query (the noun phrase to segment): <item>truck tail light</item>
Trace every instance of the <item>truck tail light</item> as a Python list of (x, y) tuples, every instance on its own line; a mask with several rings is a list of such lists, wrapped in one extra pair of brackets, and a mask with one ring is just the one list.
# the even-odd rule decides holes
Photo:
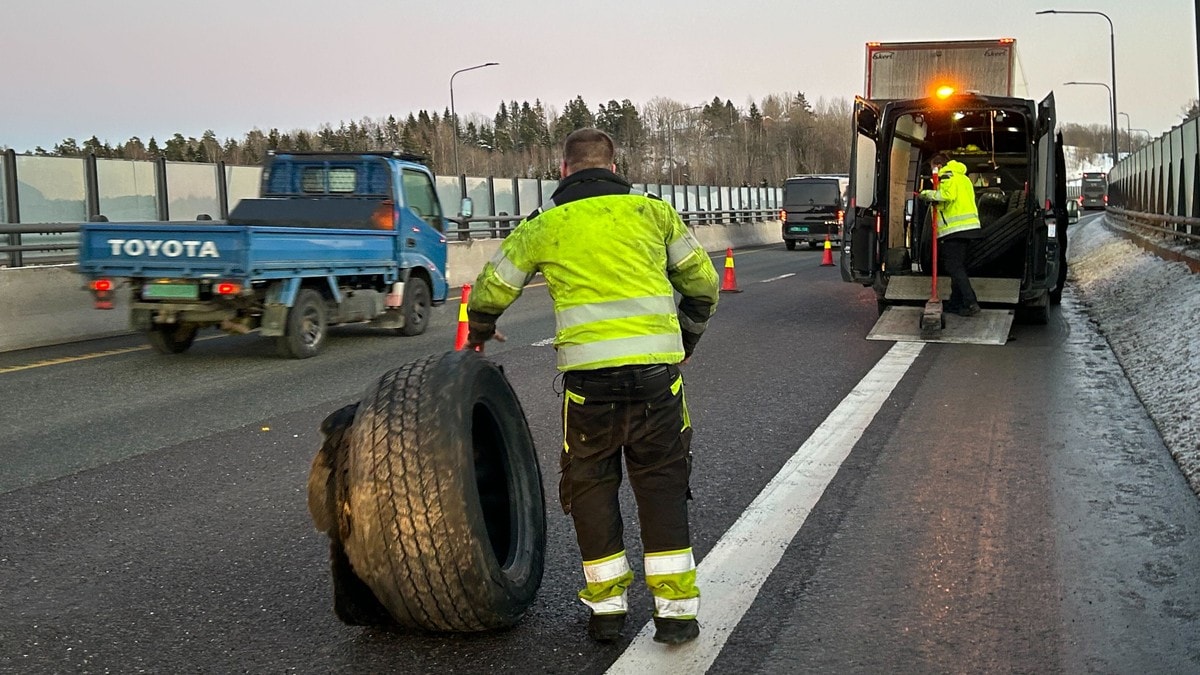
[(94, 307), (97, 309), (103, 309), (110, 310), (114, 308), (112, 299), (113, 283), (110, 279), (101, 278), (92, 280), (89, 285), (94, 297)]
[(1106, 193), (1103, 197), (1103, 201), (1106, 206), (1108, 202), (1108, 196)]
[(837, 224), (840, 226), (844, 224), (844, 210), (838, 210), (836, 216)]
[(371, 219), (372, 226), (376, 229), (387, 230), (392, 230), (396, 229), (396, 215), (393, 201), (391, 199), (382, 201), (372, 214)]
[(781, 209), (779, 212), (779, 217), (781, 221), (786, 221), (786, 210)]
[(215, 287), (215, 293), (219, 295), (225, 295), (225, 296), (238, 294), (241, 290), (241, 285), (233, 282), (220, 282)]

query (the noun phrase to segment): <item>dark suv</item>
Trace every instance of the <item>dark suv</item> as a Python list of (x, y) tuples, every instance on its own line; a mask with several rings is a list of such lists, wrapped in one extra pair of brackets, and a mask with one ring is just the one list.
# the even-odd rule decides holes
[(848, 183), (848, 175), (803, 175), (786, 179), (783, 188), (783, 207), (780, 214), (782, 225), (782, 236), (788, 250), (794, 250), (798, 242), (807, 242), (810, 248), (816, 248), (828, 238), (834, 246), (840, 244), (842, 223), (845, 207), (845, 194)]

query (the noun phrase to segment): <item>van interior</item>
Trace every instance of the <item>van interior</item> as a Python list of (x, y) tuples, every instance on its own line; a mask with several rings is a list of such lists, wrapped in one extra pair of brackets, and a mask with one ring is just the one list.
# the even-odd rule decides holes
[(932, 208), (914, 195), (921, 190), (934, 188), (929, 161), (938, 151), (965, 165), (975, 190), (983, 236), (972, 242), (968, 255), (968, 273), (973, 277), (1000, 277), (1022, 279), (1025, 270), (1030, 186), (1034, 121), (1021, 110), (933, 108), (905, 114), (898, 117), (887, 153), (879, 187), (890, 203), (882, 204), (887, 221), (881, 224), (880, 241), (886, 252), (883, 263), (887, 275), (924, 274), (931, 273)]

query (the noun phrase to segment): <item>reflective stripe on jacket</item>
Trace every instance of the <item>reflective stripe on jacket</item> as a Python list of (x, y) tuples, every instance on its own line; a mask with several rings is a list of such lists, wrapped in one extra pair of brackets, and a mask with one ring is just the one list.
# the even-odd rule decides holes
[(964, 231), (981, 228), (973, 185), (966, 175), (966, 167), (960, 162), (951, 159), (941, 170), (941, 179), (937, 190), (929, 191), (931, 199), (939, 203), (938, 214), (938, 238)]
[[(562, 371), (657, 363), (678, 364), (684, 357), (681, 329), (700, 335), (718, 300), (718, 278), (712, 262), (671, 205), (655, 197), (634, 192), (629, 184), (610, 171), (592, 168), (568, 176), (545, 206), (535, 211), (510, 234), (477, 279), (467, 307), (473, 317), (498, 317), (520, 294), (538, 271), (543, 275), (555, 304), (557, 364)], [(673, 297), (677, 290), (683, 297), (677, 311)]]

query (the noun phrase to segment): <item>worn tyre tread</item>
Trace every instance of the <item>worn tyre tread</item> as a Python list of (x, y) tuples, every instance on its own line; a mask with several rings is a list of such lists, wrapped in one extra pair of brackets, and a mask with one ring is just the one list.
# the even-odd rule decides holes
[[(350, 515), (346, 515), (346, 551), (355, 568), (400, 625), (416, 629), (461, 632), (486, 630), (512, 625), (523, 613), (528, 603), (513, 602), (513, 591), (495, 578), (495, 560), (483, 552), (469, 510), (480, 505), (463, 505), (464, 494), (476, 489), (474, 459), (447, 447), (453, 440), (444, 429), (469, 427), (470, 405), (464, 410), (445, 410), (433, 395), (431, 378), (447, 376), (448, 368), (438, 368), (442, 356), (432, 356), (402, 366), (381, 376), (367, 391), (351, 434), (350, 489)], [(535, 587), (541, 576), (541, 554), (537, 554)], [(536, 480), (537, 497), (542, 500), (540, 475)], [(544, 516), (540, 517), (541, 537), (544, 542)], [(443, 419), (466, 414), (469, 419)]]

